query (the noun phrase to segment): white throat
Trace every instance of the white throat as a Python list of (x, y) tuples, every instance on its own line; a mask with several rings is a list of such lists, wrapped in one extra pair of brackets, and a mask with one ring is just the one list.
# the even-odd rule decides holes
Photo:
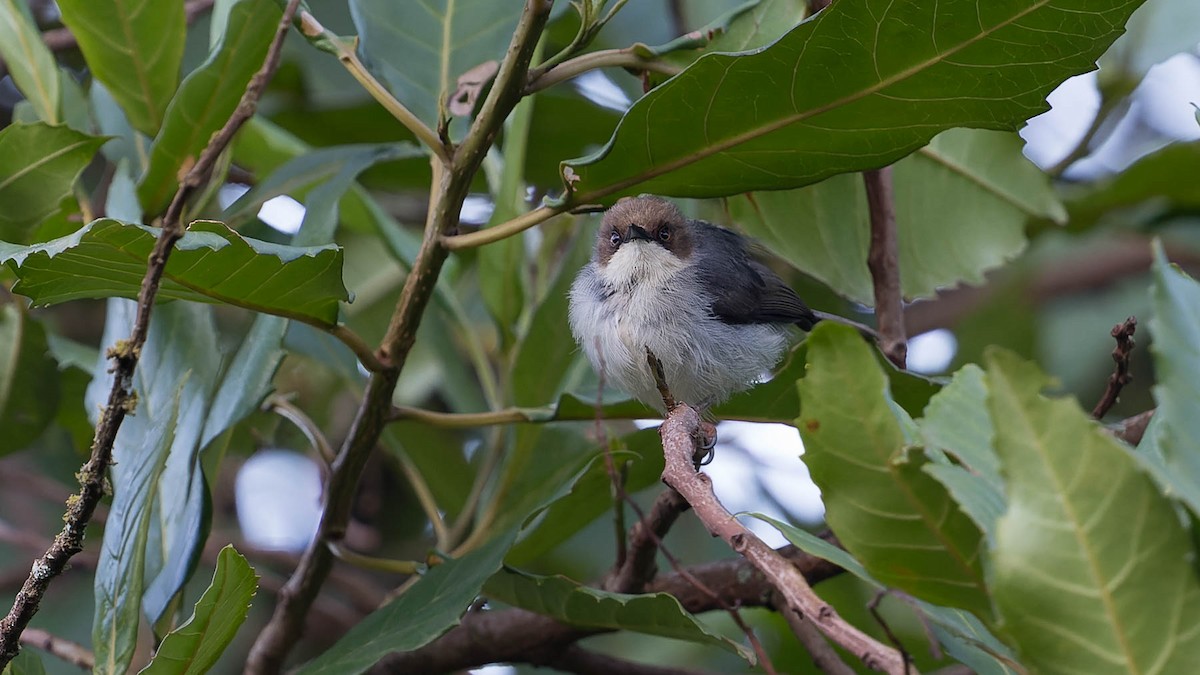
[(622, 245), (599, 270), (601, 278), (610, 286), (625, 287), (640, 285), (660, 286), (685, 269), (686, 265), (683, 260), (655, 243), (637, 240)]

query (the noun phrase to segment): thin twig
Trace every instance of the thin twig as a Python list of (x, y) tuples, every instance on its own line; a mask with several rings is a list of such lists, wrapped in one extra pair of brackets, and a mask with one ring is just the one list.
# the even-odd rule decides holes
[(621, 593), (640, 593), (654, 577), (656, 569), (655, 560), (662, 539), (681, 513), (689, 508), (688, 504), (675, 490), (668, 488), (658, 495), (648, 516), (641, 514), (629, 534), (629, 553), (601, 585), (606, 590)]
[(541, 206), (495, 226), (469, 233), (449, 235), (443, 236), (442, 243), (448, 250), (458, 250), (480, 246), (498, 241), (517, 234), (549, 219), (567, 210), (566, 206), (555, 207)]
[(699, 429), (700, 417), (691, 406), (680, 406), (668, 414), (660, 429), (665, 455), (664, 481), (683, 495), (710, 532), (719, 536), (763, 573), (783, 596), (790, 611), (795, 611), (809, 619), (830, 639), (861, 659), (868, 668), (895, 674), (904, 672), (904, 662), (899, 653), (875, 640), (841, 618), (832, 607), (819, 598), (801, 574), (788, 562), (733, 517), (717, 499), (708, 475), (694, 471), (691, 459), (696, 451), (695, 436)]
[(1102, 100), (1095, 116), (1079, 142), (1060, 160), (1045, 171), (1051, 178), (1059, 178), (1073, 165), (1090, 154), (1092, 150), (1092, 144), (1094, 139), (1114, 113), (1128, 106), (1130, 100), (1125, 91), (1118, 95), (1106, 94), (1102, 93)]
[(1093, 419), (1100, 420), (1115, 404), (1123, 388), (1132, 381), (1133, 377), (1130, 371), (1130, 358), (1135, 345), (1133, 338), (1136, 331), (1137, 321), (1136, 316), (1130, 316), (1122, 323), (1114, 325), (1110, 333), (1116, 344), (1111, 356), (1115, 364), (1114, 371), (1108, 379), (1105, 391), (1091, 413)]
[(407, 480), (432, 527), (435, 536), (437, 548), (444, 551), (453, 545), (450, 534), (428, 483), (404, 448), (396, 454), (402, 472)]
[(56, 636), (44, 630), (36, 628), (26, 628), (22, 634), (20, 640), (22, 644), (37, 648), (80, 668), (91, 671), (94, 667), (95, 661), (93, 653), (82, 645)]
[(300, 409), (284, 396), (274, 395), (269, 397), (263, 405), (264, 409), (272, 411), (291, 422), (298, 429), (302, 432), (326, 465), (331, 464), (335, 457), (334, 451), (322, 431), (305, 412)]
[(328, 30), (308, 11), (300, 11), (298, 18), (298, 27), (305, 36), (311, 39), (322, 38), (335, 49), (338, 60), (351, 75), (372, 97), (398, 121), (411, 131), (417, 139), (427, 146), (442, 163), (448, 165), (451, 160), (451, 152), (434, 131), (389, 92), (369, 71), (357, 56), (355, 46)]
[(18, 639), (36, 612), (51, 580), (64, 570), (70, 558), (81, 550), (84, 533), (94, 511), (104, 492), (105, 475), (111, 462), (113, 445), (124, 417), (132, 412), (136, 402), (133, 392), (133, 375), (149, 330), (150, 318), (161, 279), (174, 245), (186, 232), (181, 216), (189, 199), (197, 189), (209, 180), (213, 167), (240, 127), (254, 114), (258, 99), (277, 68), (283, 43), (300, 0), (290, 0), (261, 67), (251, 79), (237, 107), (223, 127), (212, 138), (182, 181), (163, 218), (161, 230), (149, 259), (138, 297), (135, 322), (129, 338), (111, 347), (107, 355), (115, 361), (112, 388), (96, 429), (91, 456), (79, 472), (80, 492), (68, 499), (65, 525), (43, 557), (35, 562), (8, 615), (0, 621), (0, 670), (19, 653)]
[(352, 426), (333, 465), (323, 498), (323, 513), (316, 537), (280, 594), (271, 618), (260, 633), (249, 654), (246, 671), (253, 674), (278, 673), (286, 657), (302, 633), (305, 618), (331, 568), (333, 557), (327, 545), (344, 537), (358, 481), (391, 412), (391, 399), (416, 337), (416, 333), (448, 253), (441, 237), (457, 226), (459, 215), (472, 181), (504, 121), (518, 101), (533, 52), (551, 11), (551, 0), (527, 0), (507, 52), (489, 92), (464, 139), (448, 163), (439, 156), (431, 161), (433, 175), (424, 239), (403, 286), (378, 354), (389, 369), (372, 374)]
[(601, 340), (597, 337), (594, 344), (598, 360), (598, 384), (594, 407), (594, 418), (595, 437), (602, 450), (605, 468), (610, 481), (613, 503), (616, 552), (614, 569), (621, 569), (625, 564), (627, 557), (627, 541), (625, 531), (625, 503), (628, 498), (622, 473), (618, 471), (604, 425), (603, 404), (603, 394), (606, 384), (606, 364)]
[(890, 592), (885, 588), (877, 591), (872, 600), (868, 602), (867, 607), (869, 612), (884, 632), (889, 642), (900, 654), (904, 662), (904, 674), (909, 675), (911, 664), (911, 657), (899, 638), (892, 630), (889, 624), (882, 616), (878, 610), (879, 605), (884, 597)]
[(899, 368), (905, 368), (907, 349), (904, 321), (891, 171), (890, 167), (863, 172), (869, 208), (871, 237), (867, 263), (874, 282), (875, 311), (879, 328), (879, 346), (887, 358)]
[(423, 564), (416, 561), (379, 558), (358, 553), (338, 543), (330, 543), (329, 547), (334, 556), (340, 560), (358, 568), (407, 575), (413, 575), (418, 573), (423, 569)]
[(682, 69), (657, 58), (643, 56), (633, 47), (613, 49), (590, 52), (566, 61), (548, 70), (531, 71), (524, 93), (528, 95), (577, 77), (590, 71), (608, 67), (618, 67), (637, 72), (649, 71), (671, 76), (678, 74)]
[(332, 336), (347, 346), (355, 355), (366, 370), (370, 372), (383, 372), (387, 367), (361, 337), (344, 324), (339, 324), (330, 328), (321, 327)]

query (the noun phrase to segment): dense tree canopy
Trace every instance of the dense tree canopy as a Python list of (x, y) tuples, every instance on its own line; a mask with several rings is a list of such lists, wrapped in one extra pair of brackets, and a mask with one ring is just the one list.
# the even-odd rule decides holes
[[(1200, 511), (1200, 299), (1197, 212), (1200, 202), (1200, 12), (1192, 0), (749, 0), (423, 0), (0, 0), (0, 612), (0, 665), (5, 673), (96, 672), (454, 672), (491, 664), (584, 673), (772, 672), (1189, 673), (1200, 660), (1200, 600), (1195, 523)], [(750, 427), (719, 426), (718, 457), (734, 457), (746, 479), (715, 482), (693, 466), (700, 420), (686, 404), (662, 416), (611, 387), (587, 363), (567, 328), (568, 287), (592, 252), (599, 210), (642, 192), (672, 198), (686, 214), (738, 229), (762, 244), (763, 259), (814, 308), (872, 326), (874, 340), (830, 320), (796, 342), (774, 374), (711, 411), (716, 420), (784, 424), (803, 440), (802, 457)], [(795, 512), (795, 494), (755, 461), (774, 452), (769, 464), (811, 474), (824, 515)], [(1091, 111), (1065, 103), (1018, 135), (1057, 89), (1093, 96)], [(949, 342), (942, 365), (924, 367), (930, 332)], [(722, 503), (749, 501), (756, 511), (731, 515)]]

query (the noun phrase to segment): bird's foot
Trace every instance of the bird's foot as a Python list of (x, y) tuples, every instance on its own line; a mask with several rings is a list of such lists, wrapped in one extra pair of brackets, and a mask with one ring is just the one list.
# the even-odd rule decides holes
[(693, 459), (697, 471), (703, 466), (711, 463), (715, 456), (715, 448), (717, 441), (717, 430), (716, 425), (708, 421), (702, 420), (699, 427), (697, 442), (697, 451)]

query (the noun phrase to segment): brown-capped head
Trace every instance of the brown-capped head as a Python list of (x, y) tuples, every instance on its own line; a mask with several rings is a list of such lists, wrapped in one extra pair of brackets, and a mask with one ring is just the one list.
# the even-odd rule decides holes
[(600, 265), (604, 266), (621, 247), (632, 245), (651, 245), (660, 246), (680, 258), (687, 258), (692, 252), (692, 239), (688, 221), (674, 204), (660, 198), (648, 196), (621, 199), (605, 213), (598, 235), (597, 244), (597, 259)]

